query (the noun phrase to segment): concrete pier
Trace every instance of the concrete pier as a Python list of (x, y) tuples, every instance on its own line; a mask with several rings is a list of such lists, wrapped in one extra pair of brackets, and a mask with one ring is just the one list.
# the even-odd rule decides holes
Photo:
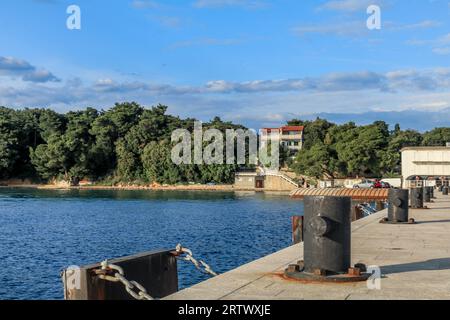
[(168, 300), (264, 300), (321, 299), (332, 300), (383, 299), (393, 300), (410, 299), (441, 299), (450, 300), (450, 197), (438, 194), (434, 203), (429, 204), (429, 209), (410, 209), (410, 216), (416, 219), (417, 225), (386, 225), (378, 222), (388, 214), (386, 210), (352, 223), (352, 264), (364, 263), (368, 266), (379, 266), (383, 275), (380, 290), (370, 290), (365, 282), (342, 284), (318, 283), (308, 283), (285, 279), (282, 274), (287, 266), (303, 259), (303, 243), (293, 246), (253, 262), (167, 297)]

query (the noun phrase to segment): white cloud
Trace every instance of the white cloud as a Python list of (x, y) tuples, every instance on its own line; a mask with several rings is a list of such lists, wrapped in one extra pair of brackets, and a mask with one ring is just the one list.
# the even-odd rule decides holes
[[(295, 27), (291, 30), (296, 34), (301, 36), (308, 34), (324, 34), (342, 36), (359, 36), (366, 35), (370, 32), (367, 27), (365, 20), (361, 19), (362, 20), (346, 21), (337, 21), (333, 23), (323, 23), (311, 25), (304, 25)], [(383, 23), (383, 30), (391, 32), (397, 32), (414, 30), (419, 29), (427, 29), (436, 27), (442, 24), (440, 22), (432, 20), (425, 20), (416, 23), (408, 24), (399, 24), (388, 21)]]
[(241, 7), (249, 9), (256, 9), (263, 8), (268, 6), (268, 2), (261, 0), (196, 0), (193, 4), (194, 7), (199, 8), (210, 8), (233, 7)]
[(398, 31), (410, 30), (419, 29), (426, 29), (435, 28), (441, 26), (442, 24), (441, 22), (433, 20), (426, 20), (415, 23), (407, 24), (397, 24), (389, 22), (385, 22), (385, 26), (391, 30)]
[(434, 48), (433, 51), (435, 54), (442, 55), (450, 55), (450, 47), (442, 47), (444, 48), (440, 47), (442, 48)]
[(133, 0), (132, 3), (132, 7), (136, 8), (137, 9), (153, 9), (160, 8), (160, 4), (158, 2), (150, 0)]
[(38, 69), (32, 65), (28, 62), (24, 60), (12, 57), (4, 57), (0, 56), (0, 76), (6, 76), (14, 78), (20, 78), (24, 81), (35, 82), (59, 82), (60, 80), (54, 75), (50, 71), (43, 69)]
[(379, 0), (378, 2), (373, 0), (334, 0), (332, 1), (328, 1), (319, 7), (319, 9), (324, 10), (344, 11), (346, 12), (365, 11), (370, 5), (379, 4)]
[[(58, 86), (31, 82), (14, 85), (10, 82), (0, 83), (0, 105), (15, 107), (50, 107), (61, 112), (88, 106), (94, 106), (99, 109), (107, 109), (117, 102), (128, 101), (136, 101), (147, 106), (162, 103), (168, 105), (171, 113), (185, 117), (195, 117), (206, 121), (217, 115), (227, 120), (234, 120), (258, 128), (259, 125), (267, 126), (280, 124), (285, 120), (307, 114), (331, 113), (335, 115), (346, 113), (362, 113), (374, 110), (381, 111), (393, 111), (410, 110), (403, 114), (397, 114), (397, 118), (413, 117), (419, 111), (424, 121), (420, 122), (422, 127), (432, 122), (437, 124), (450, 123), (450, 69), (442, 68), (429, 70), (396, 70), (383, 74), (369, 72), (328, 74), (314, 78), (308, 78), (239, 82), (231, 82), (222, 80), (208, 82), (200, 86), (179, 86), (135, 81), (123, 82), (110, 78), (103, 78), (91, 84), (82, 82), (78, 79), (72, 79)], [(354, 115), (348, 115), (347, 120), (362, 119)], [(431, 113), (439, 111), (439, 115)]]
[[(366, 71), (347, 73), (335, 73), (325, 74), (319, 77), (308, 77), (292, 79), (258, 80), (243, 82), (234, 82), (222, 80), (211, 81), (199, 86), (176, 86), (168, 84), (149, 83), (141, 81), (131, 81), (125, 82), (109, 78), (100, 79), (90, 85), (83, 84), (79, 81), (69, 81), (64, 85), (56, 87), (40, 84), (25, 86), (18, 86), (8, 91), (11, 97), (13, 92), (32, 98), (34, 93), (39, 96), (35, 99), (43, 99), (48, 94), (48, 103), (63, 101), (76, 99), (79, 94), (81, 102), (86, 96), (94, 99), (98, 97), (119, 96), (172, 97), (184, 96), (253, 95), (296, 93), (318, 93), (322, 94), (336, 92), (379, 92), (383, 93), (410, 92), (429, 92), (450, 91), (450, 69), (441, 68), (426, 70), (396, 70), (385, 73), (379, 73)], [(38, 94), (36, 89), (41, 90), (43, 94)]]
[(420, 46), (430, 46), (432, 49), (433, 53), (440, 55), (446, 55), (450, 54), (450, 33), (445, 35), (444, 35), (436, 39), (428, 40), (410, 40), (405, 43), (409, 45)]
[(295, 34), (302, 36), (308, 34), (319, 34), (343, 36), (360, 36), (368, 33), (365, 21), (351, 21), (347, 22), (339, 22), (326, 24), (306, 25), (294, 27), (292, 30)]

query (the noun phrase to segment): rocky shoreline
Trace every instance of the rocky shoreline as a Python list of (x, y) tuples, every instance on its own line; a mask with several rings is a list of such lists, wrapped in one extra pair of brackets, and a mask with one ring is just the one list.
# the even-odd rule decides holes
[(24, 180), (14, 179), (15, 180), (0, 181), (0, 188), (23, 188), (49, 190), (116, 190), (131, 191), (135, 190), (162, 191), (206, 191), (229, 192), (239, 191), (240, 192), (261, 192), (287, 194), (291, 191), (282, 190), (242, 188), (230, 184), (224, 185), (203, 184), (181, 185), (164, 185), (156, 184), (143, 185), (125, 184), (109, 185), (81, 184), (78, 186), (71, 186), (67, 183), (59, 182), (43, 184), (34, 183), (28, 180)]
[(263, 190), (251, 189), (237, 188), (232, 185), (177, 185), (173, 186), (167, 185), (155, 185), (143, 186), (131, 185), (103, 186), (99, 185), (77, 186), (64, 186), (52, 184), (31, 184), (33, 183), (14, 184), (0, 183), (0, 188), (16, 188), (50, 190), (100, 190), (137, 191), (141, 191), (145, 190), (150, 191), (195, 191), (199, 192), (203, 191), (212, 192), (260, 192), (282, 194), (289, 194), (289, 191), (279, 190)]

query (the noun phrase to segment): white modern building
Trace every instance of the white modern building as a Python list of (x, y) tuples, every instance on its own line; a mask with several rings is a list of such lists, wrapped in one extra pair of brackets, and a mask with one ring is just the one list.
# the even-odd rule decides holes
[(426, 184), (433, 185), (444, 180), (448, 181), (450, 178), (450, 144), (447, 144), (447, 147), (408, 147), (401, 150), (402, 158), (402, 178), (404, 187), (408, 187), (419, 181), (426, 181)]

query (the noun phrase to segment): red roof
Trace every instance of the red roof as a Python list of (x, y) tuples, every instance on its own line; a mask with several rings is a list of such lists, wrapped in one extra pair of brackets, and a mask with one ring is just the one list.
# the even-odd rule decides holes
[(304, 126), (284, 126), (286, 127), (281, 127), (282, 131), (304, 131)]

